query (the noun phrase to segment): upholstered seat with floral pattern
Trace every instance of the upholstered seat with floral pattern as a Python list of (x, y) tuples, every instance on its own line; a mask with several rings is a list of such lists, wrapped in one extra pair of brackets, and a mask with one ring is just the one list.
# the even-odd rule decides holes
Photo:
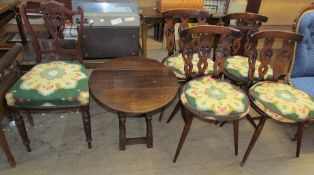
[(249, 101), (247, 97), (243, 91), (237, 87), (227, 82), (215, 79), (210, 76), (206, 76), (192, 80), (185, 85), (181, 91), (180, 98), (184, 106), (192, 112), (201, 116), (208, 119), (220, 120), (224, 121), (229, 120), (236, 120), (247, 115), (249, 112)]
[[(164, 64), (172, 70), (179, 79), (185, 79), (186, 77), (184, 69), (184, 65), (185, 65), (184, 61), (182, 57), (182, 54), (176, 54), (165, 59)], [(193, 75), (191, 76), (196, 76), (198, 73), (198, 69), (197, 65), (199, 61), (199, 59), (198, 54), (194, 54), (192, 62), (193, 66), (193, 70), (192, 71)], [(208, 59), (208, 66), (205, 72), (205, 75), (211, 75), (213, 72), (213, 66), (214, 62), (212, 60)]]
[[(224, 73), (232, 80), (236, 82), (242, 83), (246, 83), (248, 79), (248, 68), (249, 70), (248, 58), (243, 56), (232, 56), (225, 60), (225, 69)], [(267, 72), (264, 78), (266, 80), (270, 80), (272, 77), (273, 73), (271, 67)], [(261, 63), (257, 59), (255, 67), (256, 70), (255, 73), (255, 79), (257, 80), (259, 76), (258, 71), (258, 69)]]
[(89, 97), (88, 78), (86, 69), (80, 64), (66, 62), (60, 61), (53, 61), (55, 62), (45, 63), (39, 64), (34, 67), (28, 72), (24, 75), (14, 84), (6, 95), (7, 104), (10, 106), (22, 108), (43, 108), (47, 107), (52, 108), (77, 106), (88, 105), (89, 101)]
[(253, 100), (255, 105), (261, 109), (269, 116), (273, 118), (282, 122), (287, 122), (291, 123), (309, 120), (314, 117), (314, 98), (310, 96), (306, 93), (286, 84), (277, 83), (273, 82), (260, 82), (250, 88), (249, 93), (250, 96)]

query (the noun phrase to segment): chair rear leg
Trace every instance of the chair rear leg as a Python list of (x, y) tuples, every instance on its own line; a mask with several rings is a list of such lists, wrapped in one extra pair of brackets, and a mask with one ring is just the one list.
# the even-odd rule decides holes
[(237, 157), (238, 153), (238, 140), (239, 126), (239, 120), (234, 120), (233, 123), (234, 140), (234, 144), (235, 154)]
[(91, 145), (92, 140), (91, 131), (91, 122), (89, 110), (89, 109), (88, 105), (87, 107), (84, 107), (81, 109), (83, 124), (86, 137), (86, 141), (88, 145), (88, 148), (91, 149), (92, 147), (92, 143)]
[(20, 135), (23, 141), (24, 146), (25, 145), (28, 152), (31, 152), (30, 143), (27, 132), (25, 126), (24, 120), (22, 114), (21, 116), (20, 112), (15, 112), (14, 115), (14, 119)]
[(159, 118), (159, 122), (161, 122), (161, 120), (162, 120), (165, 109), (165, 108), (164, 106), (161, 110)]
[(260, 135), (261, 132), (265, 124), (266, 120), (266, 116), (262, 116), (264, 117), (261, 117), (260, 121), (256, 129), (255, 130), (255, 131), (251, 140), (248, 147), (242, 160), (240, 165), (243, 167), (249, 155), (257, 140)]
[(302, 122), (298, 124), (297, 139), (297, 144), (296, 157), (299, 157), (300, 153), (300, 150), (303, 136), (304, 126), (305, 125), (304, 122)]
[[(185, 125), (178, 145), (176, 151), (173, 161), (174, 163), (176, 162), (180, 152), (184, 143), (191, 126), (193, 120), (193, 116), (192, 116), (189, 114), (188, 114), (185, 116), (186, 120)], [(186, 110), (184, 109), (182, 108), (182, 110)], [(183, 113), (186, 114), (186, 112)]]

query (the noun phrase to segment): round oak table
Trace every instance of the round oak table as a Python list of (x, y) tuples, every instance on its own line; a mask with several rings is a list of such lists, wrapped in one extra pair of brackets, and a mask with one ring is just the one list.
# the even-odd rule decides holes
[[(119, 144), (120, 150), (125, 150), (126, 145), (137, 144), (147, 144), (148, 149), (153, 147), (153, 139), (151, 119), (150, 113), (159, 110), (171, 102), (176, 97), (179, 85), (176, 77), (171, 70), (158, 61), (146, 58), (134, 57), (124, 57), (115, 59), (114, 59), (104, 63), (93, 71), (89, 79), (91, 93), (94, 98), (99, 104), (118, 112), (119, 122)], [(146, 137), (134, 138), (126, 138), (126, 131), (125, 124), (128, 116), (144, 116), (146, 121)]]

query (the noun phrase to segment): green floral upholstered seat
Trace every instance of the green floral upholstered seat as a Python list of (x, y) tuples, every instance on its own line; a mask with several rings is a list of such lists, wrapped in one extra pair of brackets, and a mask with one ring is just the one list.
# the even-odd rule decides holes
[(293, 87), (285, 84), (276, 83), (272, 82), (260, 82), (250, 88), (249, 93), (250, 97), (252, 98), (255, 105), (261, 109), (268, 115), (273, 118), (282, 122), (287, 122), (291, 123), (303, 121), (307, 120), (314, 117), (314, 98), (308, 95), (308, 94)]
[(65, 107), (88, 105), (89, 101), (89, 97), (88, 78), (86, 69), (80, 64), (66, 62), (60, 61), (53, 61), (55, 62), (45, 63), (39, 64), (34, 67), (27, 73), (20, 78), (12, 87), (6, 95), (7, 104), (10, 106), (22, 108), (26, 108)]
[[(248, 57), (240, 56), (232, 56), (225, 60), (225, 69), (224, 73), (232, 80), (236, 82), (243, 83), (247, 82), (248, 78), (248, 72), (249, 66), (248, 61)], [(272, 78), (273, 72), (271, 68), (267, 71), (267, 72), (264, 78), (265, 80), (269, 80)], [(255, 70), (256, 68), (255, 75), (256, 80), (259, 76), (258, 69), (261, 63), (257, 59), (255, 67)]]
[(249, 101), (247, 97), (243, 91), (237, 87), (227, 82), (222, 81), (214, 79), (210, 76), (203, 76), (203, 77), (195, 79), (186, 83), (181, 91), (180, 97), (182, 102), (184, 106), (192, 112), (206, 118), (226, 121), (227, 120), (235, 120), (245, 116), (249, 113)]
[[(182, 55), (183, 54), (176, 54), (165, 59), (164, 64), (172, 70), (174, 70), (173, 71), (177, 77), (178, 78), (183, 79), (187, 78), (186, 77), (184, 69), (184, 61)], [(194, 54), (192, 62), (193, 66), (193, 68), (192, 72), (194, 75), (194, 76), (198, 74), (198, 69), (197, 65), (199, 60), (198, 54)], [(207, 62), (208, 62), (208, 66), (205, 72), (205, 75), (209, 75), (213, 73), (213, 66), (214, 62), (212, 60), (208, 59)]]

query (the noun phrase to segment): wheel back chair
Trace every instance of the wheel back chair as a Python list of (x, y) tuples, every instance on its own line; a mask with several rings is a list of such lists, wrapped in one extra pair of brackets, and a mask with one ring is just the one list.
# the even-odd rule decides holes
[[(241, 31), (241, 37), (237, 38), (233, 43), (231, 56), (226, 60), (224, 73), (228, 79), (232, 81), (232, 83), (239, 85), (241, 87), (247, 84), (247, 74), (249, 66), (247, 61), (248, 53), (248, 48), (249, 44), (248, 39), (250, 34), (257, 32), (263, 23), (267, 22), (268, 17), (252, 13), (234, 13), (225, 15), (222, 19), (224, 27), (225, 26), (231, 27), (237, 29)], [(257, 66), (259, 66), (261, 62), (257, 61)]]
[[(289, 76), (286, 70), (291, 67), (295, 44), (303, 39), (303, 36), (292, 32), (272, 31), (266, 31), (253, 34), (250, 38), (249, 61), (249, 87), (247, 91), (251, 104), (252, 108), (262, 116), (256, 128), (252, 138), (240, 165), (243, 166), (260, 134), (265, 124), (267, 118), (271, 118), (282, 123), (293, 124), (298, 125), (296, 157), (299, 157), (303, 132), (304, 124), (314, 117), (314, 98), (306, 93), (287, 84), (286, 78)], [(274, 41), (282, 41), (282, 48), (275, 51), (273, 49)], [(265, 79), (265, 75), (271, 70), (270, 65), (272, 61), (274, 62), (272, 66), (272, 79)], [(257, 46), (260, 41), (264, 40), (264, 48), (258, 53)], [(256, 71), (258, 71), (258, 82), (254, 82)], [(257, 60), (259, 58), (261, 63), (258, 68), (256, 68)]]
[(301, 10), (295, 20), (295, 24), (293, 27), (293, 31), (298, 33), (304, 36), (304, 40), (297, 44), (294, 57), (294, 62), (292, 70), (291, 78), (291, 82), (293, 86), (305, 92), (314, 97), (314, 48), (313, 46), (314, 42), (313, 38), (314, 14), (314, 3), (310, 4), (312, 5), (306, 7)]
[[(232, 27), (241, 31), (241, 37), (237, 38), (233, 43), (231, 56), (227, 60), (226, 58), (224, 74), (226, 79), (230, 80), (234, 84), (239, 86), (243, 89), (245, 89), (248, 82), (248, 71), (249, 67), (248, 62), (248, 56), (249, 36), (259, 30), (263, 23), (267, 23), (268, 17), (257, 14), (251, 13), (232, 13), (226, 15), (222, 18), (222, 22), (224, 26)], [(252, 125), (256, 128), (256, 124), (251, 116), (246, 117)], [(260, 66), (260, 61), (257, 59), (256, 67)], [(269, 78), (271, 74), (271, 71), (268, 72), (270, 73), (266, 75), (266, 78)], [(223, 122), (219, 125), (222, 127), (226, 122)], [(258, 77), (257, 73), (254, 77)]]
[[(68, 42), (63, 37), (63, 32), (65, 28), (65, 20), (67, 15), (80, 15), (82, 22), (84, 17), (82, 9), (79, 8), (77, 12), (65, 8), (63, 4), (53, 1), (43, 1), (38, 9), (31, 9), (21, 6), (21, 14), (27, 31), (31, 36), (33, 44), (35, 48), (37, 64), (28, 72), (21, 77), (11, 88), (6, 95), (6, 99), (9, 109), (12, 113), (23, 142), (27, 149), (27, 151), (31, 151), (30, 144), (21, 112), (31, 113), (35, 112), (66, 111), (80, 111), (82, 115), (88, 148), (92, 147), (91, 127), (89, 109), (89, 92), (87, 71), (84, 66), (83, 60), (81, 55), (79, 43), (81, 38), (82, 24), (78, 27), (78, 34), (74, 50), (70, 50), (63, 48), (64, 44)], [(51, 36), (51, 40), (53, 45), (53, 50), (41, 49), (38, 40), (37, 36), (33, 29), (33, 27), (28, 19), (27, 13), (37, 13), (41, 15), (44, 21), (44, 25)], [(41, 55), (46, 53), (61, 54), (75, 54), (77, 59), (81, 64), (73, 62), (63, 61), (53, 61), (45, 63), (41, 63)]]
[[(182, 31), (181, 35), (184, 45), (182, 54), (184, 63), (184, 71), (188, 81), (182, 86), (180, 93), (180, 100), (182, 105), (181, 110), (185, 124), (175, 155), (173, 161), (175, 163), (192, 124), (193, 118), (198, 118), (207, 122), (228, 121), (233, 122), (235, 156), (238, 154), (238, 142), (239, 120), (247, 116), (249, 112), (250, 106), (249, 100), (244, 91), (240, 88), (226, 81), (220, 79), (224, 68), (225, 60), (230, 56), (232, 44), (235, 38), (240, 37), (241, 35), (239, 30), (221, 26), (211, 25), (200, 25), (202, 26), (193, 27)], [(212, 66), (213, 74), (211, 75), (206, 75), (205, 73), (209, 66)], [(211, 59), (211, 56), (212, 51), (216, 53), (212, 57), (215, 62), (209, 65), (207, 60)], [(193, 39), (195, 37), (199, 38), (199, 42), (197, 47), (194, 46)], [(193, 64), (193, 59), (196, 53), (199, 59), (196, 65)], [(199, 77), (193, 76), (195, 66), (198, 73)]]
[[(193, 26), (210, 24), (212, 21), (212, 14), (205, 11), (190, 9), (178, 9), (166, 11), (162, 13), (163, 18), (165, 21), (165, 35), (167, 48), (168, 52), (168, 56), (163, 59), (162, 63), (172, 70), (178, 79), (181, 85), (185, 83), (186, 79), (184, 68), (184, 62), (182, 57), (183, 43), (182, 39), (179, 34), (178, 42), (179, 48), (178, 53), (176, 53), (176, 39), (175, 24), (180, 23), (179, 27), (177, 32), (179, 33), (185, 29), (193, 27)], [(194, 65), (193, 76), (199, 72), (195, 69), (198, 62), (197, 53), (195, 55), (192, 62)], [(178, 103), (172, 113), (167, 122), (170, 122), (171, 118), (176, 114), (180, 107), (180, 103)], [(205, 74), (212, 74), (213, 70), (212, 71), (212, 66), (208, 66), (208, 68), (205, 72)], [(196, 37), (193, 42), (195, 48), (198, 44), (199, 40)], [(164, 109), (163, 109), (160, 115), (159, 122), (162, 118), (163, 117)], [(213, 65), (213, 60), (208, 60), (208, 65)]]
[[(6, 107), (5, 96), (6, 93), (10, 88), (18, 79), (20, 75), (19, 65), (22, 60), (23, 56), (23, 46), (20, 44), (15, 44), (0, 60), (0, 96), (1, 100), (0, 101), (0, 120), (1, 122), (3, 118), (8, 112)], [(11, 152), (8, 144), (2, 129), (2, 125), (0, 123), (0, 145), (4, 151), (7, 157), (9, 163), (11, 167), (15, 167), (16, 163), (14, 158)]]

